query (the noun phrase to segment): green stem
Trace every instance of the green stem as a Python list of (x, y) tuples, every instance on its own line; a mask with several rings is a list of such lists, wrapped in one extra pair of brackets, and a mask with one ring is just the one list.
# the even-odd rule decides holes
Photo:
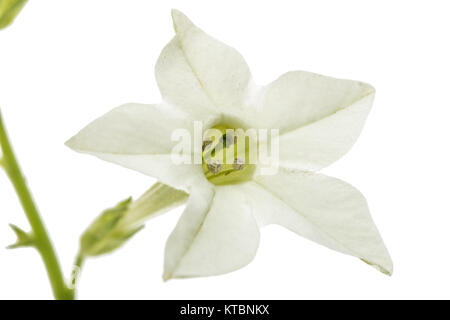
[(71, 279), (70, 283), (71, 287), (73, 290), (74, 295), (76, 295), (76, 293), (77, 283), (81, 274), (81, 270), (83, 266), (84, 262), (84, 256), (83, 256), (80, 251), (76, 256), (71, 275)]
[(41, 256), (46, 268), (55, 299), (65, 299), (69, 300), (74, 299), (74, 290), (67, 287), (58, 261), (55, 252), (35, 204), (28, 188), (13, 151), (6, 132), (0, 112), (0, 145), (3, 155), (0, 164), (5, 170), (14, 187), (31, 227), (34, 245)]

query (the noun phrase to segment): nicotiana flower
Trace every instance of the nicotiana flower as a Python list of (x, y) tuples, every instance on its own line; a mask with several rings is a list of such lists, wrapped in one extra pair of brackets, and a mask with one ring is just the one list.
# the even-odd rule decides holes
[[(288, 72), (266, 86), (258, 87), (253, 83), (249, 69), (242, 56), (232, 48), (208, 36), (179, 11), (173, 10), (172, 14), (176, 35), (162, 51), (155, 68), (156, 79), (165, 103), (152, 105), (128, 104), (118, 107), (90, 124), (66, 143), (76, 151), (93, 155), (157, 178), (162, 183), (190, 194), (186, 208), (166, 244), (164, 274), (164, 279), (215, 275), (231, 272), (248, 264), (254, 258), (259, 242), (259, 228), (269, 224), (278, 224), (304, 237), (330, 248), (359, 258), (386, 274), (391, 274), (393, 269), (391, 259), (371, 218), (366, 201), (359, 191), (345, 182), (315, 172), (337, 160), (349, 150), (360, 133), (373, 101), (375, 90), (370, 85), (355, 81), (337, 79), (301, 71)], [(170, 156), (176, 143), (170, 137), (175, 129), (183, 128), (192, 133), (194, 121), (201, 121), (203, 127), (221, 130), (241, 128), (279, 129), (279, 171), (273, 175), (263, 175), (258, 167), (239, 157), (226, 169), (219, 163), (207, 160), (204, 153), (213, 142), (206, 138), (203, 142), (203, 164), (175, 164)], [(231, 143), (227, 138), (225, 149)]]

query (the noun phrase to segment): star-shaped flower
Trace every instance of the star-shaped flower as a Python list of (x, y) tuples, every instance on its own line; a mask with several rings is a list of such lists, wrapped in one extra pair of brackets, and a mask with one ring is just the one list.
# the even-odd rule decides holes
[[(390, 257), (370, 216), (366, 201), (360, 192), (345, 182), (314, 172), (334, 162), (348, 151), (359, 135), (372, 104), (375, 91), (370, 85), (355, 81), (337, 79), (301, 71), (288, 72), (266, 86), (259, 87), (254, 84), (248, 67), (242, 56), (234, 49), (208, 36), (179, 11), (173, 10), (172, 14), (176, 35), (163, 50), (156, 64), (155, 74), (164, 102), (156, 105), (128, 104), (118, 107), (90, 124), (67, 143), (74, 150), (93, 155), (157, 178), (163, 183), (190, 194), (185, 210), (166, 244), (164, 279), (215, 275), (231, 272), (246, 265), (254, 258), (259, 242), (259, 228), (269, 224), (279, 224), (300, 235), (340, 252), (358, 257), (382, 272), (391, 275), (393, 267)], [(193, 132), (193, 121), (201, 121), (204, 128), (215, 128), (219, 130), (242, 128), (279, 129), (279, 171), (273, 175), (264, 175), (258, 167), (239, 157), (226, 168), (204, 156), (214, 143), (206, 138), (200, 146), (203, 157), (203, 164), (177, 164), (172, 161), (172, 150), (176, 143), (171, 138), (173, 130), (181, 128)], [(234, 141), (224, 135), (224, 149), (228, 148)]]

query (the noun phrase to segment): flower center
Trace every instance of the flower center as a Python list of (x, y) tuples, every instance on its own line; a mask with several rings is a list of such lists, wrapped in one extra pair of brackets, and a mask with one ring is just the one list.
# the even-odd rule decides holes
[(257, 150), (256, 139), (247, 136), (242, 129), (233, 129), (228, 126), (220, 125), (207, 130), (204, 136), (202, 146), (202, 159), (203, 171), (207, 179), (213, 184), (218, 185), (240, 183), (250, 180), (255, 170), (255, 166), (252, 160), (252, 150)]

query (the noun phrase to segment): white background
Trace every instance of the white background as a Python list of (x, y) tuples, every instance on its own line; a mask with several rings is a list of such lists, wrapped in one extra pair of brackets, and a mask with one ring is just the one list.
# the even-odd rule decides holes
[[(79, 298), (193, 299), (198, 298), (289, 298), (450, 298), (450, 153), (449, 149), (450, 85), (449, 5), (447, 1), (164, 1), (47, 1), (30, 1), (11, 27), (0, 32), (0, 105), (18, 156), (56, 247), (67, 276), (76, 252), (79, 235), (100, 211), (131, 195), (137, 197), (154, 182), (152, 178), (69, 150), (63, 143), (90, 121), (118, 105), (129, 102), (153, 103), (161, 100), (154, 78), (153, 68), (160, 51), (173, 35), (170, 11), (172, 7), (182, 10), (203, 30), (239, 50), (246, 59), (257, 82), (264, 85), (286, 71), (300, 69), (337, 77), (355, 79), (371, 83), (377, 90), (374, 107), (358, 142), (348, 154), (323, 172), (349, 182), (362, 191), (368, 200), (372, 214), (394, 260), (394, 275), (390, 278), (354, 258), (334, 252), (276, 226), (264, 228), (257, 258), (249, 266), (228, 275), (201, 279), (161, 281), (164, 243), (180, 215), (182, 208), (149, 222), (144, 230), (124, 247), (112, 255), (86, 261), (79, 289)], [(14, 241), (8, 222), (27, 228), (27, 223), (6, 175), (0, 174), (0, 298), (52, 298), (43, 266), (35, 251), (28, 249), (10, 251), (2, 248)]]

